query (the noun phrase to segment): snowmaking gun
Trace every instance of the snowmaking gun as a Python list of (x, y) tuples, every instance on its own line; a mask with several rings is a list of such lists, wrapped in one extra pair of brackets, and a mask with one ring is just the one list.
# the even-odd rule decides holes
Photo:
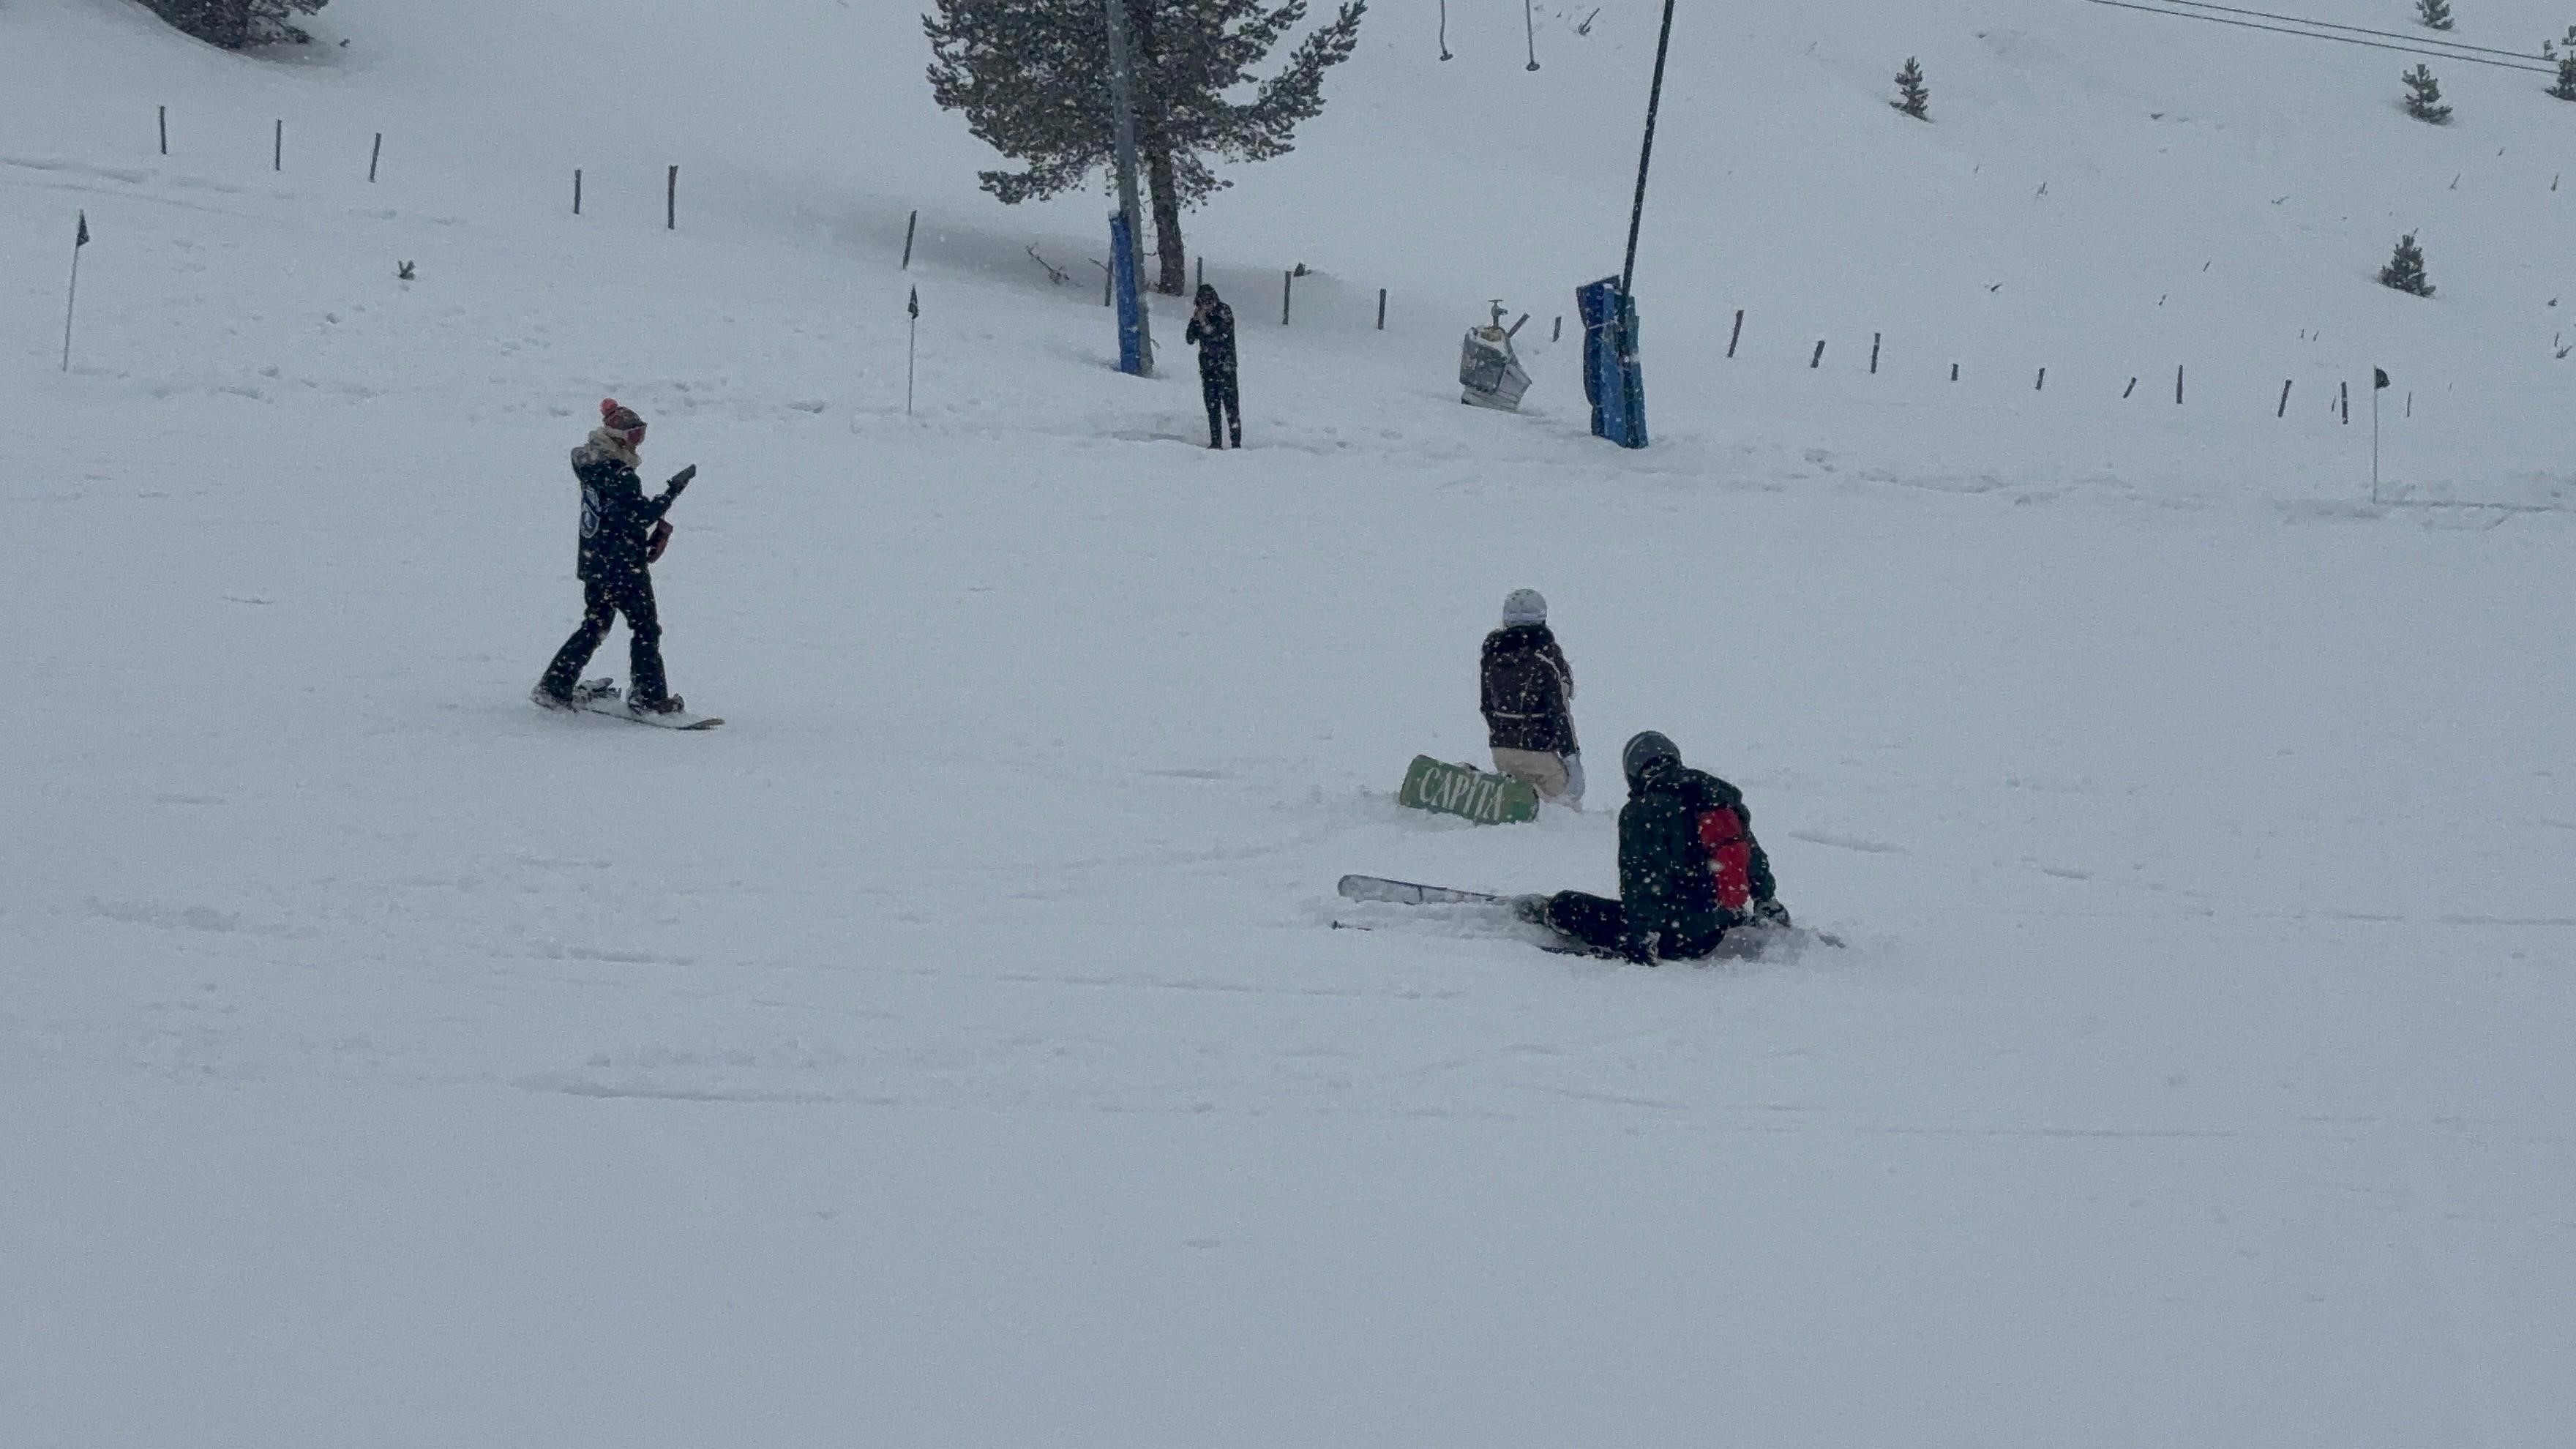
[(1496, 299), (1489, 324), (1469, 329), (1463, 343), (1460, 373), (1463, 403), (1506, 411), (1516, 411), (1532, 379), (1518, 358), (1513, 343), (1519, 328), (1529, 320), (1526, 313), (1507, 330), (1502, 324), (1505, 307)]

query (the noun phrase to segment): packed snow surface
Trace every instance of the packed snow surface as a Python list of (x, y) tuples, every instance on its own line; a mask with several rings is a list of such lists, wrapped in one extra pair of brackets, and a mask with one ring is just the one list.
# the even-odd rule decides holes
[[(184, 41), (127, 0), (0, 0), (0, 1439), (13, 1446), (1588, 1445), (2559, 1445), (2576, 1419), (2576, 615), (2565, 439), (2569, 107), (2532, 75), (2435, 63), (2459, 118), (2434, 129), (2396, 111), (2398, 57), (2052, 0), (1682, 7), (1639, 271), (1655, 447), (1625, 454), (1585, 437), (1570, 290), (1618, 267), (1655, 4), (1537, 8), (1538, 72), (1506, 0), (1453, 0), (1445, 65), (1429, 3), (1385, 0), (1303, 145), (1193, 216), (1191, 242), (1240, 314), (1250, 449), (1208, 454), (1177, 312), (1160, 314), (1161, 377), (1115, 375), (1098, 194), (1009, 211), (973, 189), (987, 154), (928, 102), (916, 6), (888, 1), (334, 0), (308, 53), (240, 59)], [(1619, 742), (1651, 727), (1744, 788), (1791, 907), (1848, 948), (1658, 971), (1550, 955), (1474, 909), (1352, 906), (1332, 894), (1346, 870), (1501, 892), (1612, 886)], [(524, 693), (578, 611), (569, 451), (612, 394), (650, 417), (646, 478), (701, 465), (657, 577), (674, 687), (726, 726), (689, 736), (533, 711)], [(1488, 830), (1394, 806), (1409, 758), (1479, 759), (1475, 649), (1508, 589), (1542, 588), (1578, 675), (1593, 808)], [(1538, 382), (1519, 417), (1457, 405), (1457, 339), (1501, 296)], [(2567, 19), (2533, 0), (2483, 0), (2455, 36), (2526, 51)], [(2400, 232), (2420, 231), (2440, 294), (2409, 299), (2371, 282)], [(1909, 53), (1934, 86), (1930, 126), (1883, 104)], [(2403, 29), (2402, 4), (2311, 0), (2323, 19)], [(65, 271), (83, 211), (79, 330), (61, 371)], [(904, 300), (922, 297), (913, 416)]]

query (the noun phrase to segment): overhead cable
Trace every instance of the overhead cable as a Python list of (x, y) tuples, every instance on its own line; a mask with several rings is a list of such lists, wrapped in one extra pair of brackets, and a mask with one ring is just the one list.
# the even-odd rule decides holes
[[(2297, 37), (2352, 45), (2539, 74), (2556, 74), (2556, 67), (2533, 60), (2510, 61), (2454, 50), (2428, 49), (2416, 44), (2400, 44), (2330, 33), (2317, 29), (2265, 24), (2211, 14), (2197, 14), (2156, 4), (2133, 3), (2129, 0), (2085, 0), (2089, 3), (2115, 8)], [(2296, 22), (2305, 26), (2315, 22)]]

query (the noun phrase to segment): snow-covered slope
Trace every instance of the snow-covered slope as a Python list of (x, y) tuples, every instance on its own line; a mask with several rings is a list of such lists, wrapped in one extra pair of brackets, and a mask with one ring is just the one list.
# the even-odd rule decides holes
[[(2559, 103), (2527, 76), (2440, 71), (2461, 118), (2439, 132), (2394, 113), (2398, 59), (2062, 3), (1831, 3), (1682, 21), (1642, 265), (1657, 447), (1625, 455), (1586, 439), (1571, 345), (1543, 340), (1574, 284), (1616, 267), (1654, 6), (1542, 13), (1534, 74), (1510, 5), (1453, 0), (1445, 66), (1430, 4), (1384, 4), (1307, 145), (1228, 192), (1192, 235), (1243, 314), (1252, 449), (1208, 456), (1172, 317), (1163, 379), (1120, 379), (1094, 280), (1096, 198), (1012, 213), (975, 194), (973, 143), (928, 105), (908, 4), (334, 0), (313, 55), (247, 62), (180, 41), (122, 0), (0, 0), (0, 1069), (0, 1416), (11, 1444), (2552, 1444), (2570, 1415), (2576, 814), (2567, 514), (2370, 506), (2368, 427), (2327, 415), (2332, 387), (2390, 368), (2389, 496), (2565, 505), (2554, 432)], [(1793, 961), (1651, 972), (1553, 958), (1472, 916), (1348, 908), (1330, 884), (1355, 868), (1506, 891), (1611, 884), (1617, 742), (1649, 726), (1746, 787), (1792, 906), (1853, 944)], [(676, 687), (732, 723), (690, 738), (534, 713), (520, 697), (575, 613), (568, 450), (611, 392), (652, 416), (651, 468), (702, 465), (659, 579)], [(1411, 755), (1477, 756), (1473, 649), (1507, 588), (1553, 598), (1602, 808), (1499, 831), (1404, 814), (1388, 798)], [(1492, 295), (1536, 313), (1528, 416), (1452, 402), (1456, 334)], [(2403, 299), (2369, 280), (2399, 230), (2421, 227), (2441, 296)], [(2502, 0), (2462, 9), (2462, 39), (2534, 44), (2562, 19)], [(75, 368), (56, 370), (72, 213), (90, 217)], [(1909, 53), (1932, 74), (1936, 126), (1894, 116), (1882, 80)], [(922, 290), (920, 415), (903, 416), (905, 295)], [(1279, 270), (1301, 261), (1296, 326), (1275, 326)]]

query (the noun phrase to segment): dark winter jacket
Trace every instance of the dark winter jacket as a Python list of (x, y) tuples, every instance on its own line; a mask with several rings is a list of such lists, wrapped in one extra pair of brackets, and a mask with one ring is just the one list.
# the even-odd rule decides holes
[(1671, 760), (1656, 760), (1630, 781), (1631, 795), (1618, 820), (1621, 891), (1625, 930), (1620, 951), (1631, 960), (1702, 956), (1714, 949), (1726, 931), (1776, 909), (1776, 887), (1767, 856), (1753, 836), (1740, 792), (1726, 781)]
[(620, 438), (602, 428), (570, 455), (582, 498), (577, 570), (582, 581), (601, 581), (644, 574), (647, 570), (650, 533), (687, 484), (676, 478), (662, 496), (648, 499), (643, 493), (633, 454)]
[(1491, 747), (1563, 754), (1579, 749), (1570, 710), (1573, 685), (1570, 667), (1551, 630), (1544, 624), (1508, 625), (1489, 634), (1483, 643), (1481, 671), (1482, 709), (1488, 724)]
[(1203, 379), (1232, 379), (1237, 371), (1236, 335), (1234, 315), (1227, 304), (1215, 302), (1202, 314), (1195, 314), (1186, 329), (1185, 342), (1199, 346), (1198, 364)]

